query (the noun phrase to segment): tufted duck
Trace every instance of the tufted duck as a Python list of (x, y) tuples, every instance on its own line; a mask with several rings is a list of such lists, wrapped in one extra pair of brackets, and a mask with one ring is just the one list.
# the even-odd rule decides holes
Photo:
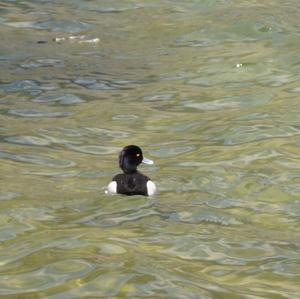
[(119, 165), (123, 172), (122, 174), (117, 174), (108, 185), (108, 193), (116, 194), (115, 193), (130, 195), (138, 195), (151, 196), (155, 193), (156, 189), (155, 185), (150, 179), (150, 178), (137, 171), (137, 166), (142, 163), (149, 164), (153, 164), (155, 163), (151, 160), (144, 158), (142, 151), (138, 146), (134, 145), (128, 145), (120, 152), (119, 157)]

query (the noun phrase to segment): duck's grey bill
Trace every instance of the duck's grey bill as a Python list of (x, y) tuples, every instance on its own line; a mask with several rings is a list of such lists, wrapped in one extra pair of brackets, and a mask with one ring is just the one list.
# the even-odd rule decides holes
[(142, 163), (144, 163), (150, 165), (154, 164), (154, 161), (151, 160), (144, 157), (142, 161)]

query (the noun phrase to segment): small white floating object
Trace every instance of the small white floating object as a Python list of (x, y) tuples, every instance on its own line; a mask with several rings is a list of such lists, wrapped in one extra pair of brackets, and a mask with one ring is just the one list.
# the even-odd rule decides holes
[(241, 68), (243, 65), (244, 64), (238, 63), (236, 65), (237, 68)]
[(95, 39), (83, 40), (79, 41), (79, 43), (97, 43), (101, 40), (98, 38), (93, 38)]
[(87, 39), (85, 35), (71, 35), (73, 36), (63, 37), (54, 37), (53, 40), (55, 42), (60, 42), (69, 41), (81, 43), (98, 43), (100, 40), (100, 38), (96, 37), (98, 38)]
[(61, 42), (66, 40), (66, 38), (64, 37), (57, 37), (53, 38), (53, 41), (56, 42)]
[(81, 36), (69, 36), (68, 39), (70, 40), (83, 39), (86, 37), (83, 35), (79, 35)]

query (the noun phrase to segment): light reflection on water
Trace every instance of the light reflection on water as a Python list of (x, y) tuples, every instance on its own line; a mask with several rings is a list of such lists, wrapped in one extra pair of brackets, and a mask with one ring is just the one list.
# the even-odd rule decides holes
[[(2, 38), (0, 54), (0, 144), (1, 175), (0, 180), (0, 298), (90, 298), (111, 297), (190, 298), (296, 298), (300, 292), (299, 169), (299, 75), (298, 2), (292, 1), (287, 5), (279, 1), (267, 5), (253, 1), (190, 1), (186, 3), (172, 0), (158, 1), (77, 1), (67, 3), (60, 1), (3, 1), (0, 13)], [(104, 195), (105, 186), (118, 170), (117, 155), (123, 145), (138, 143), (156, 164), (140, 168), (158, 184), (159, 194), (153, 198), (113, 196)]]

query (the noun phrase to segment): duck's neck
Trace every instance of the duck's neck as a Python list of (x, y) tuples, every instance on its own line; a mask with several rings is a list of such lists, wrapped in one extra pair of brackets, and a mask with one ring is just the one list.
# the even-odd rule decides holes
[(124, 170), (123, 168), (123, 173), (126, 174), (135, 174), (139, 172), (137, 170), (133, 171)]
[(122, 167), (121, 167), (124, 173), (128, 174), (132, 174), (137, 173), (137, 166), (132, 164), (133, 163), (128, 163), (130, 162), (126, 159), (124, 159)]

